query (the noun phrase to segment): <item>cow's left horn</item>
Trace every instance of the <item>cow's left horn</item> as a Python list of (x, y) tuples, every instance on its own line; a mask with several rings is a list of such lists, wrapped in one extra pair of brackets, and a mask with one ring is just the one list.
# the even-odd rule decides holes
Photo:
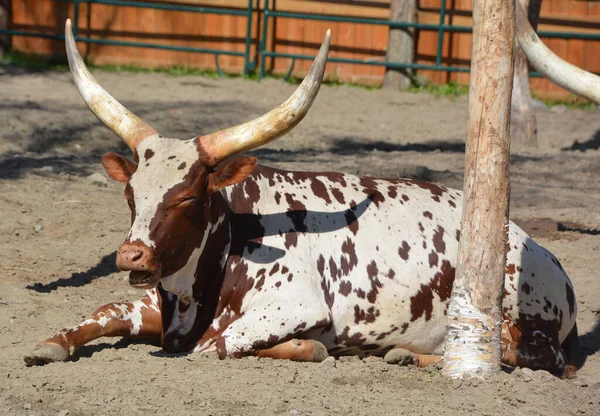
[(316, 96), (321, 85), (326, 64), (330, 41), (331, 32), (328, 30), (322, 45), (308, 73), (301, 84), (289, 99), (270, 112), (249, 122), (224, 130), (204, 136), (199, 138), (198, 146), (205, 163), (210, 166), (214, 166), (226, 158), (257, 147), (272, 141), (287, 133), (302, 120), (310, 108)]
[(67, 19), (65, 26), (65, 38), (66, 50), (70, 68), (76, 85), (83, 99), (91, 110), (105, 125), (126, 142), (129, 147), (133, 151), (139, 142), (149, 136), (158, 134), (156, 130), (128, 110), (102, 88), (90, 73), (84, 63), (78, 51), (72, 32), (70, 19)]
[(565, 61), (556, 55), (545, 46), (539, 38), (529, 23), (526, 12), (523, 9), (521, 4), (517, 0), (516, 21), (516, 35), (520, 45), (532, 66), (538, 71), (555, 83), (573, 93), (600, 104), (600, 77), (577, 67)]

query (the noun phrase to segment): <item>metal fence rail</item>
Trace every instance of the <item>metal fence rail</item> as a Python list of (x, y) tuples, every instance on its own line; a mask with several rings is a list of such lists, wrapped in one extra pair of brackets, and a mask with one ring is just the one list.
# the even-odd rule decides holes
[[(210, 54), (214, 55), (216, 71), (223, 77), (218, 57), (224, 55), (244, 57), (243, 75), (246, 75), (257, 66), (250, 54), (252, 39), (252, 16), (254, 12), (253, 4), (255, 0), (248, 0), (246, 10), (230, 8), (220, 8), (161, 3), (150, 1), (112, 0), (53, 0), (74, 4), (73, 28), (75, 40), (80, 42), (121, 46), (148, 48)], [(131, 7), (197, 13), (239, 16), (246, 16), (246, 34), (244, 51), (170, 45), (155, 43), (95, 38), (79, 35), (79, 7), (81, 3), (107, 5), (118, 7)], [(291, 64), (286, 76), (289, 77), (293, 71), (296, 60), (311, 60), (315, 57), (311, 55), (278, 52), (268, 49), (267, 44), (269, 19), (280, 17), (321, 21), (353, 23), (386, 26), (393, 28), (413, 28), (418, 30), (438, 32), (435, 60), (435, 64), (423, 64), (377, 61), (369, 59), (360, 59), (329, 57), (330, 62), (378, 66), (400, 69), (422, 69), (449, 72), (469, 72), (470, 67), (447, 64), (443, 64), (443, 41), (445, 32), (453, 32), (472, 33), (472, 27), (445, 24), (447, 9), (447, 0), (441, 0), (439, 24), (431, 24), (400, 22), (381, 19), (354, 17), (335, 15), (288, 12), (272, 10), (269, 0), (264, 0), (264, 10), (262, 10), (262, 32), (259, 39), (258, 52), (260, 59), (260, 67), (259, 76), (261, 80), (266, 74), (266, 57), (291, 59)], [(565, 39), (600, 40), (600, 34), (564, 32), (539, 31), (540, 37)], [(1, 29), (0, 35), (25, 36), (58, 40), (64, 40), (64, 36), (59, 34), (51, 34), (10, 29)], [(534, 76), (540, 76), (536, 73), (530, 74)]]

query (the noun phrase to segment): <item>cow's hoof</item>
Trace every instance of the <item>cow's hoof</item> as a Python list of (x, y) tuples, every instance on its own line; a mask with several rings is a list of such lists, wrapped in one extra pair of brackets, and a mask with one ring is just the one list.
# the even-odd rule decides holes
[(24, 360), (27, 366), (42, 365), (48, 363), (62, 361), (66, 361), (69, 357), (69, 353), (60, 345), (52, 343), (43, 343), (36, 346), (32, 352), (24, 357)]
[(314, 347), (314, 351), (313, 362), (321, 362), (325, 360), (329, 356), (328, 352), (326, 348), (321, 342), (313, 340), (310, 340)]
[(412, 352), (406, 349), (400, 348), (396, 348), (389, 351), (384, 357), (384, 361), (389, 364), (397, 364), (402, 366), (406, 366), (415, 363), (415, 357)]

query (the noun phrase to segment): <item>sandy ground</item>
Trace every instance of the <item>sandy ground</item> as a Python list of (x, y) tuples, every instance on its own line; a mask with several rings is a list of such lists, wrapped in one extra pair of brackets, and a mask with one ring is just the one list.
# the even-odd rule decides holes
[[(532, 151), (513, 145), (511, 217), (560, 258), (575, 284), (580, 312), (578, 322), (584, 363), (576, 380), (562, 381), (544, 372), (507, 371), (488, 381), (450, 381), (434, 369), (422, 370), (388, 365), (377, 359), (343, 359), (328, 365), (250, 359), (218, 361), (214, 356), (163, 354), (157, 345), (105, 338), (81, 349), (75, 361), (26, 369), (21, 357), (41, 340), (65, 326), (76, 324), (103, 303), (137, 299), (141, 294), (128, 286), (125, 275), (114, 267), (115, 251), (129, 228), (129, 215), (120, 184), (89, 177), (102, 171), (99, 161), (104, 151), (129, 152), (85, 107), (67, 73), (6, 70), (0, 77), (0, 351), (0, 414), (88, 415), (93, 414), (281, 414), (285, 415), (324, 414), (501, 414), (600, 414), (600, 255), (600, 111), (538, 111), (540, 146)], [(389, 177), (409, 177), (430, 180), (450, 187), (461, 188), (466, 117), (466, 98), (452, 100), (421, 94), (376, 92), (346, 87), (324, 87), (308, 117), (288, 136), (255, 153), (263, 164), (291, 169), (332, 170)], [(101, 73), (96, 77), (116, 97), (166, 135), (185, 138), (227, 127), (257, 116), (284, 100), (295, 87), (279, 81), (210, 80), (198, 77)]]

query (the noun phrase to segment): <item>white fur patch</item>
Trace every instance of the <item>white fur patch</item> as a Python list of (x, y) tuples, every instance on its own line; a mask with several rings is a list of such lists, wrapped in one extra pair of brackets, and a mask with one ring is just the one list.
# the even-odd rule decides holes
[[(159, 204), (163, 202), (165, 194), (175, 186), (181, 183), (199, 157), (194, 139), (184, 141), (176, 139), (170, 139), (157, 136), (151, 136), (142, 141), (137, 148), (139, 159), (138, 168), (131, 178), (129, 184), (133, 188), (136, 211), (136, 215), (128, 237), (129, 241), (139, 240), (151, 248), (155, 248), (156, 244), (151, 240), (149, 226), (155, 215)], [(183, 164), (184, 168), (179, 169)]]

